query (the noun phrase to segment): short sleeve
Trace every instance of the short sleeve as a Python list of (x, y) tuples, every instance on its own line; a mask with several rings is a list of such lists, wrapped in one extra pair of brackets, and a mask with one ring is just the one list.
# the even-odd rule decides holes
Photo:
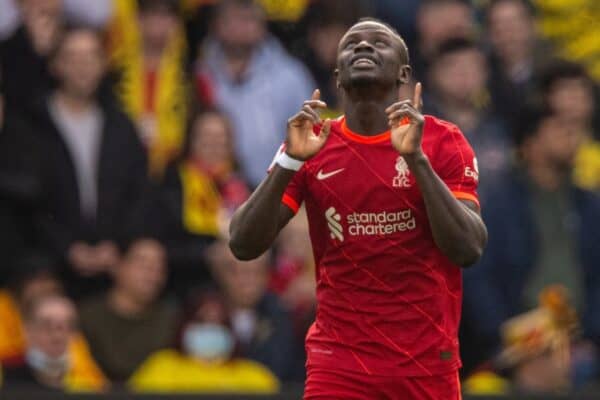
[(457, 199), (468, 200), (475, 202), (479, 207), (479, 201), (477, 190), (479, 177), (478, 164), (475, 153), (465, 137), (458, 127), (449, 124), (444, 127), (445, 131), (439, 133), (441, 139), (435, 157), (433, 164), (435, 170)]
[(297, 213), (301, 205), (304, 200), (305, 194), (305, 185), (306, 167), (305, 163), (300, 170), (296, 172), (285, 191), (282, 198), (282, 203), (289, 207), (294, 213)]

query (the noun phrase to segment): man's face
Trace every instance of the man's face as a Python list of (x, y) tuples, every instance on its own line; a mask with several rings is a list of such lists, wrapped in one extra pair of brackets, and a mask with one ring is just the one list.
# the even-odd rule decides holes
[(228, 51), (243, 54), (250, 52), (263, 40), (266, 34), (266, 28), (263, 14), (261, 9), (253, 5), (247, 6), (232, 4), (223, 9), (215, 22), (215, 36)]
[(220, 276), (226, 295), (229, 301), (234, 307), (247, 308), (253, 308), (260, 301), (264, 294), (267, 287), (268, 271), (267, 256), (265, 255), (251, 261), (240, 261), (236, 259), (226, 245), (219, 245), (214, 254), (215, 266), (217, 269), (216, 273)]
[(347, 32), (348, 27), (340, 23), (321, 26), (312, 26), (308, 33), (308, 44), (316, 55), (318, 61), (322, 66), (333, 69), (335, 67), (337, 60), (337, 52), (340, 41)]
[(131, 247), (121, 263), (117, 268), (115, 272), (115, 277), (117, 286), (142, 303), (149, 304), (156, 300), (164, 286), (166, 278), (166, 254), (164, 248), (158, 242), (151, 240), (140, 240)]
[(23, 17), (27, 20), (31, 18), (38, 18), (42, 17), (47, 18), (59, 18), (61, 14), (62, 10), (63, 2), (62, 0), (21, 0), (20, 5), (21, 10)]
[(589, 123), (593, 116), (594, 104), (594, 98), (592, 86), (588, 81), (582, 78), (570, 78), (566, 79), (561, 79), (555, 82), (550, 89), (547, 96), (547, 102), (550, 108), (561, 117), (576, 123)]
[(474, 24), (472, 15), (469, 6), (460, 2), (443, 2), (430, 4), (422, 8), (419, 13), (417, 21), (418, 28), (421, 45), (421, 51), (426, 54), (433, 52), (440, 44), (449, 39), (457, 37), (469, 37), (472, 33), (474, 29)]
[(80, 97), (87, 98), (93, 95), (98, 87), (104, 73), (104, 55), (100, 39), (94, 32), (82, 30), (69, 33), (65, 38), (56, 55), (54, 62), (54, 70), (60, 81), (63, 88), (73, 94)]
[(222, 116), (212, 113), (203, 115), (194, 122), (193, 126), (191, 146), (191, 157), (202, 162), (207, 166), (214, 167), (221, 165), (228, 162), (232, 159), (230, 137), (226, 124)]
[(397, 86), (397, 80), (407, 81), (409, 69), (406, 63), (406, 56), (400, 42), (388, 28), (381, 24), (369, 21), (354, 25), (344, 36), (340, 42), (338, 49), (337, 70), (339, 84), (346, 89), (366, 85), (382, 85)]
[(74, 305), (67, 299), (62, 297), (49, 297), (40, 301), (41, 303), (37, 305), (34, 314), (26, 324), (26, 332), (28, 345), (37, 349), (49, 356), (55, 358), (64, 355), (67, 351), (69, 342), (73, 335), (76, 329), (76, 313)]
[(510, 58), (516, 55), (520, 55), (527, 54), (534, 37), (534, 31), (533, 22), (524, 5), (520, 1), (515, 0), (511, 1), (504, 1), (497, 4), (490, 10), (488, 15), (489, 35), (492, 45), (497, 54), (502, 58)]
[(164, 50), (176, 31), (178, 26), (178, 21), (177, 16), (171, 13), (167, 10), (149, 10), (139, 14), (139, 24), (141, 36), (145, 45), (151, 48)]
[(536, 152), (538, 157), (546, 163), (550, 163), (563, 169), (569, 169), (573, 166), (573, 162), (583, 140), (583, 135), (581, 131), (577, 129), (573, 129), (572, 125), (567, 122), (556, 117), (548, 117), (540, 125), (536, 134), (533, 138), (531, 151)]
[(481, 52), (475, 49), (465, 49), (443, 55), (433, 63), (431, 80), (433, 85), (438, 93), (445, 99), (462, 103), (469, 103), (479, 94), (483, 91), (487, 78), (487, 67), (485, 58)]
[(37, 298), (54, 294), (57, 295), (61, 293), (62, 289), (61, 283), (55, 277), (45, 274), (40, 274), (40, 275), (33, 277), (23, 284), (21, 291), (19, 300), (21, 304), (27, 304)]

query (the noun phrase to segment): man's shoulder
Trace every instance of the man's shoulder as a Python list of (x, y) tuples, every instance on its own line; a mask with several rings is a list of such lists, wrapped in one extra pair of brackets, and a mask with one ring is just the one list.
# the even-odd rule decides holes
[(121, 107), (112, 99), (104, 100), (99, 102), (100, 107), (104, 119), (105, 129), (106, 133), (111, 134), (118, 138), (130, 140), (137, 135), (133, 121), (131, 119)]
[(264, 317), (288, 317), (288, 312), (279, 297), (274, 293), (270, 291), (267, 291), (261, 300), (258, 305), (258, 310), (260, 314)]
[(596, 191), (574, 186), (575, 196), (577, 204), (582, 211), (594, 216), (594, 220), (600, 219), (600, 193)]
[(298, 59), (286, 51), (280, 42), (274, 38), (268, 38), (264, 44), (265, 53), (271, 68), (268, 69), (268, 73), (283, 78), (304, 81), (310, 79), (310, 74), (304, 64)]
[(99, 316), (105, 316), (110, 313), (110, 310), (106, 296), (103, 294), (90, 297), (86, 299), (81, 302), (79, 307), (80, 317), (84, 324), (88, 319), (93, 320), (97, 320)]
[(33, 372), (27, 365), (18, 365), (20, 366), (6, 367), (6, 366), (2, 368), (2, 377), (4, 381), (4, 388), (9, 389), (12, 387), (16, 387), (28, 384), (37, 386)]
[(155, 310), (157, 315), (159, 316), (158, 318), (173, 320), (177, 319), (178, 313), (178, 305), (175, 300), (170, 298), (160, 299), (156, 304)]
[(461, 131), (456, 124), (437, 117), (429, 114), (425, 114), (424, 134), (435, 134), (434, 138), (438, 139), (442, 138), (446, 135), (452, 135), (458, 133), (462, 135)]

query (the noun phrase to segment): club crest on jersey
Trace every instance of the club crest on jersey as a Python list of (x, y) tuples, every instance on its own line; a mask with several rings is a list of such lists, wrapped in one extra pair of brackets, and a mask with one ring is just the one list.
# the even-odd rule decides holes
[(392, 183), (393, 187), (403, 188), (407, 188), (412, 187), (410, 183), (409, 178), (410, 171), (408, 165), (402, 156), (399, 156), (396, 161), (395, 167), (397, 174), (393, 179)]

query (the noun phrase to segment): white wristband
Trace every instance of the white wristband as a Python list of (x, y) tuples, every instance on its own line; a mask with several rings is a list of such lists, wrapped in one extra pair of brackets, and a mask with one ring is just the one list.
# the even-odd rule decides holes
[(276, 157), (275, 162), (283, 168), (286, 169), (296, 171), (300, 170), (304, 163), (303, 161), (298, 160), (291, 157), (284, 151), (281, 151)]

